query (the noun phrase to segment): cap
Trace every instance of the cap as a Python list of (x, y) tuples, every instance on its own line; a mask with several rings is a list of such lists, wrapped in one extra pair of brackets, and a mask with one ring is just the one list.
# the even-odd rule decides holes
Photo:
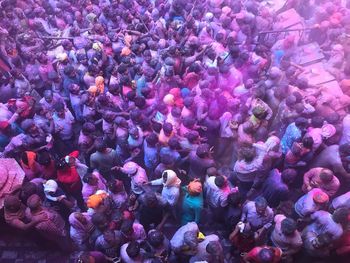
[(44, 191), (47, 192), (56, 192), (58, 188), (58, 185), (56, 181), (52, 180), (48, 180), (47, 182), (43, 184), (44, 188)]

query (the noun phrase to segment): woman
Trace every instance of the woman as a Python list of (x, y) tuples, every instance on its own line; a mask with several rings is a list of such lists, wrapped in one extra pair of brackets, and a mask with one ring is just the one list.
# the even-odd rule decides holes
[(73, 212), (69, 217), (70, 229), (70, 236), (73, 242), (77, 247), (80, 250), (88, 250), (88, 240), (90, 235), (94, 230), (94, 226), (88, 216), (82, 213), (77, 212)]

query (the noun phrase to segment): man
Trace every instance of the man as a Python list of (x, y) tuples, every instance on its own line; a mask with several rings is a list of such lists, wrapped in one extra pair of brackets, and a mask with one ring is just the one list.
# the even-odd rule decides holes
[(272, 263), (276, 263), (280, 262), (282, 256), (282, 252), (281, 249), (273, 247), (266, 246), (263, 246), (259, 247), (255, 247), (244, 256), (244, 260), (245, 262), (256, 263), (267, 263), (265, 262)]
[(199, 145), (196, 151), (192, 151), (189, 156), (189, 161), (190, 165), (189, 172), (189, 176), (191, 179), (200, 178), (203, 182), (205, 177), (206, 171), (209, 167), (211, 167), (215, 166), (215, 163), (211, 156), (210, 151), (210, 146), (207, 144), (203, 144)]
[(181, 221), (182, 225), (186, 225), (185, 224), (193, 221), (199, 224), (201, 216), (201, 212), (203, 208), (203, 199), (202, 186), (201, 182), (197, 179), (189, 183), (188, 186), (183, 186), (182, 189), (184, 193), (182, 205)]
[(130, 242), (125, 244), (121, 246), (120, 253), (120, 255), (122, 262), (127, 263), (140, 263), (144, 262), (142, 254), (140, 253), (141, 251), (140, 244), (136, 241), (132, 241)]
[(324, 258), (329, 256), (330, 254), (332, 241), (329, 235), (327, 234), (318, 234), (314, 231), (308, 228), (305, 228), (302, 234), (303, 242), (303, 247), (306, 253), (313, 258)]
[[(165, 208), (166, 202), (161, 197), (158, 193), (151, 192), (147, 192), (139, 196), (138, 200), (141, 206), (138, 208), (139, 216), (140, 223), (145, 227), (146, 231), (154, 228), (161, 229), (165, 222), (167, 218), (167, 214), (165, 212)], [(152, 213), (149, 212), (152, 211)]]
[(65, 228), (65, 222), (61, 216), (57, 212), (48, 209), (42, 206), (40, 197), (35, 194), (28, 198), (27, 203), (29, 210), (26, 211), (28, 218), (34, 220), (37, 218), (42, 218), (42, 216), (46, 214), (47, 220), (43, 221), (35, 226), (36, 229), (42, 237), (53, 242), (57, 245), (63, 250), (68, 251), (73, 247), (70, 244), (69, 236)]
[(56, 104), (59, 103), (63, 103), (64, 105), (64, 101), (63, 98), (58, 95), (57, 93), (55, 94), (51, 91), (53, 90), (45, 90), (44, 92), (44, 96), (39, 102), (39, 103), (46, 112), (51, 112), (53, 111)]
[(224, 261), (223, 253), (223, 249), (220, 243), (220, 240), (218, 236), (214, 234), (205, 237), (204, 240), (199, 243), (197, 247), (197, 252), (195, 256), (191, 257), (190, 261), (188, 262), (192, 263), (200, 261), (211, 262), (219, 263), (223, 263)]
[[(177, 230), (170, 241), (171, 249), (174, 254), (175, 258), (189, 258), (189, 256), (194, 256), (197, 252), (198, 241), (197, 238), (199, 231), (198, 225), (195, 222), (191, 222), (184, 225)], [(180, 262), (182, 261), (177, 261)]]
[(268, 207), (266, 199), (262, 197), (258, 197), (255, 201), (250, 201), (246, 203), (243, 207), (243, 212), (241, 218), (241, 222), (245, 223), (249, 223), (253, 230), (254, 231), (262, 230), (262, 228), (268, 229), (270, 227), (273, 220), (273, 213), (272, 208)]
[(298, 230), (297, 231), (297, 226), (296, 222), (292, 219), (285, 216), (281, 214), (277, 214), (274, 219), (275, 224), (274, 229), (271, 235), (271, 239), (274, 245), (282, 250), (284, 258), (290, 258), (299, 251), (302, 246), (302, 241), (301, 236)]
[(334, 196), (338, 190), (340, 186), (340, 183), (338, 178), (334, 175), (332, 171), (326, 168), (313, 168), (308, 171), (308, 172), (304, 174), (304, 182), (302, 188), (304, 192), (308, 192), (314, 188), (319, 188), (321, 189), (330, 197)]
[(274, 208), (279, 206), (282, 201), (287, 201), (289, 197), (291, 184), (293, 183), (297, 175), (296, 170), (292, 169), (287, 169), (281, 172), (277, 169), (273, 169), (268, 177), (264, 183), (262, 189), (262, 195), (267, 201), (270, 207)]
[(115, 150), (108, 148), (105, 142), (102, 138), (100, 138), (95, 141), (95, 146), (96, 152), (91, 155), (90, 158), (90, 167), (93, 169), (97, 169), (103, 177), (107, 180), (111, 180), (112, 178), (111, 169), (117, 165), (119, 164), (119, 159), (117, 154)]
[(318, 167), (327, 168), (334, 172), (339, 178), (346, 179), (350, 178), (350, 173), (347, 172), (347, 167), (342, 166), (344, 165), (343, 161), (346, 157), (346, 156), (350, 155), (350, 143), (345, 143), (347, 144), (337, 145), (332, 145), (323, 150), (313, 161), (310, 166), (312, 168)]
[(307, 126), (307, 119), (299, 117), (295, 122), (294, 122), (288, 125), (288, 126), (281, 140), (281, 145), (283, 154), (286, 154), (292, 147), (293, 143), (302, 138), (304, 133)]
[(302, 218), (306, 217), (319, 210), (320, 210), (328, 203), (329, 199), (328, 195), (318, 188), (314, 188), (309, 192), (298, 199), (298, 200), (295, 204), (295, 212)]
[(57, 148), (57, 152), (63, 155), (69, 154), (69, 153), (73, 151), (74, 147), (74, 138), (73, 125), (75, 121), (75, 120), (71, 112), (67, 109), (65, 107), (63, 103), (60, 102), (54, 105), (55, 112), (53, 116), (53, 118), (55, 129), (56, 136), (58, 140), (55, 144)]
[[(216, 220), (214, 221), (223, 220), (224, 218), (224, 211), (228, 204), (228, 197), (231, 192), (231, 189), (227, 178), (221, 175), (213, 176), (207, 177), (204, 187), (205, 187), (206, 197), (207, 202), (211, 210), (213, 216)], [(216, 169), (214, 168), (208, 168), (211, 169)]]
[(336, 210), (331, 214), (326, 211), (318, 211), (312, 214), (311, 217), (313, 223), (306, 227), (318, 234), (328, 234), (332, 241), (338, 240), (342, 236), (343, 232), (343, 226), (345, 226), (348, 221), (349, 210), (345, 208), (340, 208)]

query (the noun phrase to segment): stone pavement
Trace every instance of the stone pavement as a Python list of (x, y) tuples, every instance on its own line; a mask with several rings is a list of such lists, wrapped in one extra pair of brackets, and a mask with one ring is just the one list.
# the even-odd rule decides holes
[(68, 254), (52, 249), (39, 247), (39, 245), (29, 237), (6, 233), (5, 234), (1, 233), (0, 240), (0, 262), (3, 263), (72, 263), (76, 262), (77, 253)]

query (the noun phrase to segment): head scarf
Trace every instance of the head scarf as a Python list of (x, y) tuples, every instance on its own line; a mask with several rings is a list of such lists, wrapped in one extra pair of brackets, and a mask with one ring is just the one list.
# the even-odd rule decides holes
[(202, 193), (202, 185), (200, 181), (199, 180), (195, 180), (191, 182), (190, 182), (188, 186), (188, 190), (189, 194), (194, 196), (196, 195), (200, 195), (198, 194)]
[(181, 181), (177, 176), (175, 172), (172, 170), (165, 170), (162, 174), (167, 173), (167, 179), (165, 183), (164, 184), (165, 187), (171, 187), (173, 186), (180, 187)]
[(323, 192), (320, 188), (319, 191), (315, 192), (315, 194), (313, 196), (313, 200), (318, 203), (321, 204), (327, 203), (329, 200), (329, 196), (324, 192)]

